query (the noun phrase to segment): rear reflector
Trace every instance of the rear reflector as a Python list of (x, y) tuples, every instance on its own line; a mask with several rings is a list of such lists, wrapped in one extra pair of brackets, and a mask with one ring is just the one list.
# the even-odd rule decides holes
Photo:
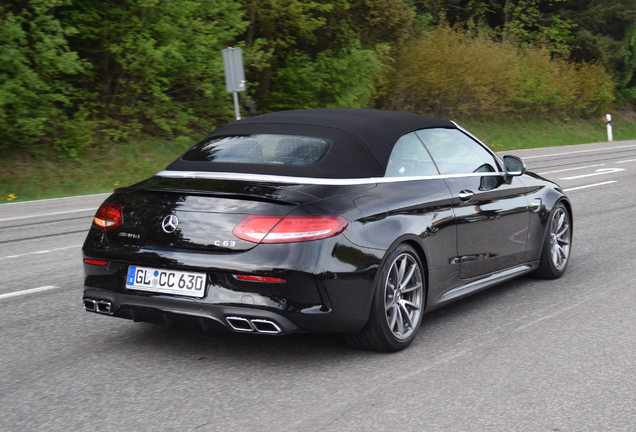
[(109, 203), (103, 203), (98, 210), (93, 220), (92, 226), (100, 230), (105, 231), (113, 230), (123, 225), (123, 210), (121, 205)]
[(247, 281), (262, 282), (279, 283), (283, 283), (287, 281), (284, 279), (273, 277), (260, 276), (252, 275), (234, 275), (237, 279)]
[(238, 238), (254, 243), (281, 243), (300, 242), (327, 238), (340, 234), (346, 227), (348, 223), (346, 219), (337, 215), (307, 215), (291, 216), (269, 215), (248, 215), (234, 228), (233, 233)]
[(102, 266), (106, 266), (108, 263), (109, 262), (105, 260), (91, 259), (83, 259), (84, 263), (93, 265)]

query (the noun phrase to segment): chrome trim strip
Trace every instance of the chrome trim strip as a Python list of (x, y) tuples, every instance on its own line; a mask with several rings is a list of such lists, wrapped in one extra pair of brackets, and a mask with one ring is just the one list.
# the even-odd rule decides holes
[(165, 170), (155, 174), (160, 177), (175, 178), (206, 179), (223, 180), (251, 181), (269, 183), (283, 183), (306, 184), (335, 185), (375, 184), (376, 183), (372, 178), (352, 179), (335, 179), (287, 176), (239, 173), (213, 172), (181, 171), (175, 171)]
[(171, 178), (205, 179), (222, 180), (251, 181), (269, 183), (305, 184), (318, 185), (355, 185), (385, 183), (392, 183), (423, 180), (460, 178), (465, 177), (481, 177), (504, 176), (504, 173), (498, 172), (486, 172), (446, 175), (420, 176), (354, 178), (350, 179), (301, 177), (239, 173), (209, 172), (191, 171), (175, 171), (165, 170), (155, 174), (160, 177)]

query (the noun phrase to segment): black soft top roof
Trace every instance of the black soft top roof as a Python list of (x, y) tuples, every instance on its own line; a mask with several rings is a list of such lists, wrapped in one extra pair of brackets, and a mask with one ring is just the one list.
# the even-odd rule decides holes
[(215, 130), (207, 137), (264, 134), (298, 135), (325, 138), (332, 142), (332, 147), (324, 158), (316, 164), (309, 166), (221, 163), (198, 161), (187, 161), (180, 158), (166, 168), (169, 170), (249, 173), (305, 177), (330, 178), (359, 178), (383, 176), (394, 144), (402, 136), (415, 130), (430, 128), (457, 128), (451, 121), (414, 114), (382, 110), (333, 108), (329, 109), (296, 110), (271, 113), (236, 121)]

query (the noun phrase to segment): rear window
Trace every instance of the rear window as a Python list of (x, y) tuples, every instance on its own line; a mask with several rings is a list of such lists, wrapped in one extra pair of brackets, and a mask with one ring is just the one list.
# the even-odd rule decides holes
[(322, 138), (288, 135), (266, 134), (212, 137), (199, 142), (182, 156), (183, 161), (207, 161), (221, 163), (263, 164), (282, 165), (311, 165), (317, 163), (325, 156), (331, 145), (330, 141)]

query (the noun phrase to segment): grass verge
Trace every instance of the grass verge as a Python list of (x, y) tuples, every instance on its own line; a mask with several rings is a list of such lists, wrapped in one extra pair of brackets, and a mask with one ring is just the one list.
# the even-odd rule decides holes
[(0, 203), (98, 193), (109, 192), (118, 187), (130, 185), (153, 175), (164, 168), (193, 144), (195, 140), (182, 137), (173, 141), (157, 140), (146, 140), (141, 142), (126, 144), (100, 145), (83, 152), (76, 160), (61, 159), (53, 154), (44, 154), (37, 157), (21, 152), (4, 152), (0, 161)]
[[(129, 185), (149, 177), (163, 169), (197, 140), (182, 137), (172, 141), (158, 140), (147, 140), (135, 143), (102, 145), (91, 148), (79, 156), (77, 160), (62, 160), (52, 154), (36, 157), (20, 152), (3, 152), (0, 159), (0, 203), (107, 192), (121, 186)], [(606, 141), (606, 127), (604, 121), (579, 121), (567, 123), (556, 123), (543, 120), (525, 122), (506, 121), (486, 123), (459, 122), (496, 151), (559, 146)], [(614, 141), (636, 139), (636, 120), (617, 115), (614, 125)]]
[[(607, 132), (605, 122), (600, 120), (594, 121), (576, 121), (564, 123), (557, 123), (544, 120), (533, 120), (535, 121), (522, 122), (460, 123), (496, 151), (501, 151), (534, 148), (563, 146), (607, 141)], [(613, 135), (614, 141), (636, 139), (636, 123), (619, 117), (613, 123)]]

